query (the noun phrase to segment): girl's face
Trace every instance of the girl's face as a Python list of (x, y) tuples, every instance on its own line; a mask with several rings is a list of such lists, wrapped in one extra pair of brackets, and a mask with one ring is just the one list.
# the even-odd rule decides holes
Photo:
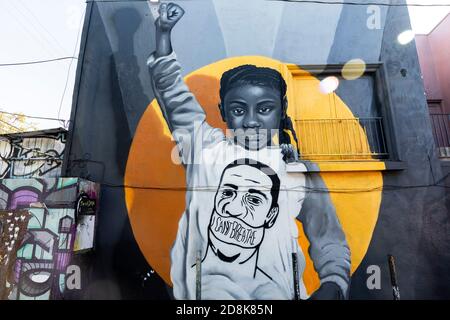
[(285, 116), (286, 106), (281, 98), (280, 91), (269, 87), (249, 84), (230, 89), (226, 94), (220, 108), (223, 120), (227, 123), (227, 127), (233, 130), (236, 141), (248, 149), (257, 150), (271, 144), (273, 136), (277, 133), (280, 126), (281, 120)]

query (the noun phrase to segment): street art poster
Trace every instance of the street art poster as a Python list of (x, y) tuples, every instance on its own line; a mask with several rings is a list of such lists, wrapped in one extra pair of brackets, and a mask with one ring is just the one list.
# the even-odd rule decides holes
[(67, 270), (74, 254), (79, 254), (94, 247), (94, 232), (96, 211), (88, 215), (77, 215), (76, 204), (81, 195), (96, 200), (99, 193), (99, 186), (93, 183), (76, 178), (48, 178), (46, 179), (3, 179), (0, 184), (1, 196), (0, 216), (2, 240), (0, 250), (1, 259), (0, 267), (2, 267), (0, 289), (2, 299), (19, 300), (53, 300), (62, 299), (66, 290)]
[(57, 177), (61, 176), (61, 169), (66, 141), (67, 131), (63, 129), (52, 129), (52, 130), (5, 135), (0, 137), (0, 178), (29, 178), (33, 177), (38, 178), (53, 177)]
[(76, 232), (75, 242), (74, 247), (74, 251), (78, 251), (90, 249), (94, 247), (94, 242), (95, 220), (95, 215), (84, 215), (79, 217), (78, 218), (78, 222)]
[[(155, 22), (155, 51), (150, 53), (147, 62), (156, 99), (151, 102), (138, 125), (128, 159), (125, 185), (152, 186), (156, 188), (125, 188), (128, 212), (134, 235), (148, 262), (172, 288), (175, 299), (347, 299), (351, 275), (363, 258), (368, 247), (377, 218), (382, 191), (368, 194), (330, 194), (328, 188), (365, 187), (382, 185), (381, 172), (368, 172), (365, 180), (353, 173), (318, 173), (320, 166), (310, 162), (298, 162), (299, 157), (308, 150), (306, 133), (293, 119), (328, 119), (328, 106), (319, 90), (306, 91), (302, 98), (314, 104), (316, 108), (300, 108), (296, 101), (294, 73), (301, 73), (319, 88), (319, 80), (298, 67), (262, 56), (233, 57), (212, 63), (184, 77), (171, 42), (171, 31), (184, 15), (184, 9), (175, 3), (163, 3), (159, 8), (159, 16)], [(335, 93), (331, 93), (337, 113), (344, 119), (354, 119), (352, 112)], [(354, 130), (360, 143), (357, 148), (364, 155), (370, 148), (367, 133), (358, 123)], [(331, 147), (338, 145), (336, 136), (330, 135), (328, 143)], [(150, 202), (153, 210), (147, 210)], [(147, 152), (155, 148), (158, 152)]]

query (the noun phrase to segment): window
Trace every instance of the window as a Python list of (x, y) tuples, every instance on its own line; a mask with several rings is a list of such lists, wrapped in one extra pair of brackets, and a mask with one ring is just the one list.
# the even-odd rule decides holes
[[(342, 75), (343, 65), (330, 65), (325, 68), (320, 66), (307, 66), (285, 65), (283, 73), (288, 82), (288, 103), (296, 108), (289, 107), (296, 132), (299, 137), (299, 147), (302, 160), (327, 161), (347, 161), (396, 160), (395, 145), (391, 128), (390, 102), (382, 64), (370, 64), (352, 80), (345, 79)], [(320, 85), (326, 83), (330, 78), (339, 83), (336, 92), (327, 93)], [(351, 71), (346, 76), (357, 74), (358, 70)]]
[(438, 99), (427, 99), (429, 109), (434, 139), (438, 150), (438, 154), (441, 159), (450, 159), (450, 113), (444, 113), (442, 105), (442, 100)]

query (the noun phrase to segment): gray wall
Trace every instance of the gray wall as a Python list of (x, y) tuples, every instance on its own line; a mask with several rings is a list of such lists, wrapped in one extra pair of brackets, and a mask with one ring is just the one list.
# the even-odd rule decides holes
[[(386, 255), (391, 253), (396, 257), (399, 282), (402, 298), (450, 298), (450, 281), (449, 214), (445, 204), (446, 188), (422, 186), (436, 184), (444, 176), (435, 150), (414, 41), (404, 46), (398, 44), (396, 37), (400, 32), (410, 28), (407, 9), (403, 7), (380, 7), (381, 29), (367, 29), (367, 6), (323, 5), (277, 1), (193, 0), (179, 2), (187, 12), (173, 32), (174, 48), (186, 74), (198, 68), (226, 57), (248, 55), (262, 55), (303, 66), (313, 64), (326, 65), (344, 63), (350, 59), (361, 58), (367, 63), (382, 62), (385, 66), (391, 105), (392, 129), (396, 139), (398, 156), (407, 165), (405, 170), (384, 172), (385, 188), (378, 222), (366, 258), (353, 276), (350, 294), (352, 299), (392, 299)], [(67, 176), (80, 176), (103, 183), (95, 268), (92, 283), (94, 288), (86, 293), (86, 297), (115, 298), (167, 298), (171, 295), (156, 273), (143, 282), (143, 277), (151, 268), (140, 253), (132, 234), (123, 197), (122, 183), (129, 149), (138, 122), (148, 104), (154, 97), (145, 63), (149, 54), (154, 48), (154, 32), (153, 19), (146, 2), (110, 2), (88, 4), (72, 111), (72, 120), (65, 172)], [(364, 80), (348, 83), (344, 81), (336, 93), (350, 106), (355, 105), (354, 113), (358, 115), (375, 102), (376, 94)], [(367, 265), (378, 264), (382, 271), (382, 290), (367, 290)], [(406, 77), (401, 72), (402, 68), (406, 70)]]

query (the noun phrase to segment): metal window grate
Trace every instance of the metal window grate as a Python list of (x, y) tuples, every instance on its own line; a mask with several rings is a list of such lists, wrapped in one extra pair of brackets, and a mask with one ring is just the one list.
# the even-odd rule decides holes
[(372, 117), (374, 118), (334, 119), (318, 119), (296, 120), (296, 129), (297, 133), (300, 138), (299, 147), (302, 159), (307, 160), (362, 160), (385, 159), (389, 156), (381, 117)]
[(450, 158), (450, 114), (431, 114), (430, 116), (431, 120), (433, 133), (436, 145), (438, 149), (439, 157), (442, 158)]

